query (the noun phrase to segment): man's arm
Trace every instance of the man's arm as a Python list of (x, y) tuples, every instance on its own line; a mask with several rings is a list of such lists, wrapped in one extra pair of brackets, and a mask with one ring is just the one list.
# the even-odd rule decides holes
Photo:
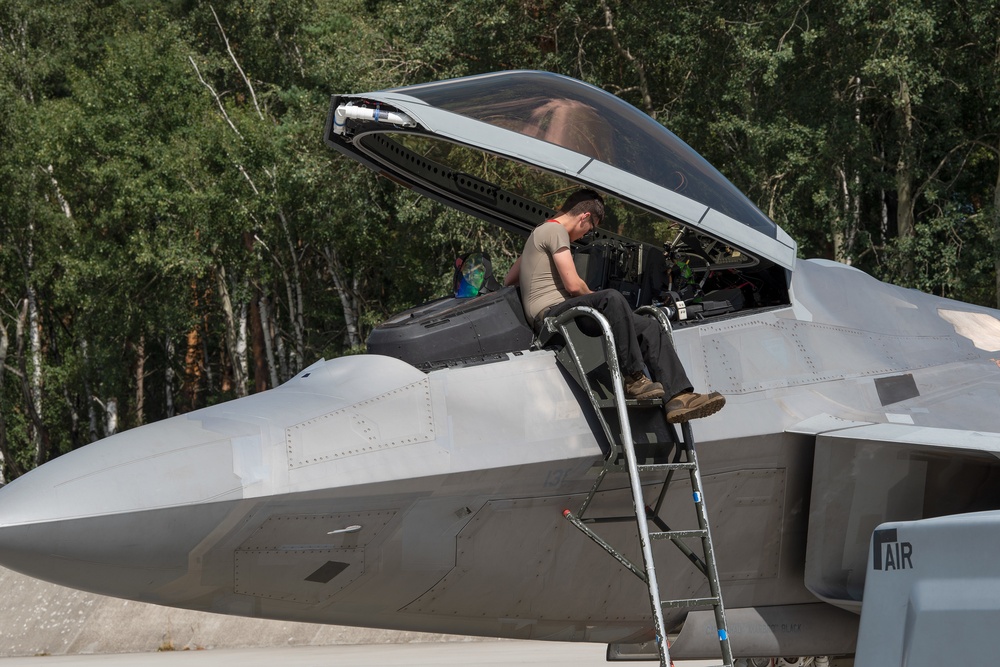
[(519, 280), (521, 257), (520, 255), (515, 262), (510, 268), (505, 277), (504, 282), (504, 286), (509, 286), (518, 284)]
[(569, 248), (564, 247), (553, 253), (553, 260), (564, 287), (572, 296), (578, 296), (592, 293), (588, 286), (578, 274)]

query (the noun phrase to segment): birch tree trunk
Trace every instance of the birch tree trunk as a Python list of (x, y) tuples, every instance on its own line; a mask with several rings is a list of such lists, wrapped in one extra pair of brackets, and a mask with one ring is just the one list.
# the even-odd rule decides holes
[(265, 349), (267, 345), (265, 341), (265, 325), (263, 321), (263, 315), (260, 309), (261, 298), (259, 288), (254, 288), (249, 307), (249, 322), (251, 330), (252, 352), (254, 367), (254, 382), (255, 392), (261, 392), (268, 389), (268, 368), (269, 358)]
[[(837, 167), (837, 173), (840, 183), (842, 203), (842, 216), (839, 227), (835, 225), (833, 232), (834, 260), (850, 265), (853, 261), (854, 247), (857, 233), (861, 226), (861, 185), (859, 172), (855, 170), (852, 177), (846, 161)], [(854, 103), (854, 123), (859, 129), (862, 125), (862, 114), (861, 105), (863, 100), (861, 89), (861, 78), (857, 76), (852, 79), (855, 91), (853, 99)]]
[[(0, 485), (7, 483), (8, 479), (6, 473), (6, 469), (11, 465), (12, 461), (8, 453), (6, 431), (5, 414), (6, 408), (0, 402)], [(9, 343), (9, 337), (7, 331), (6, 326), (0, 323), (0, 388), (2, 388), (7, 354)], [(13, 470), (11, 472), (11, 478), (17, 477)]]
[(40, 415), (43, 414), (42, 367), (41, 337), (39, 311), (36, 289), (33, 282), (34, 264), (34, 242), (35, 228), (34, 221), (29, 221), (25, 255), (25, 276), (27, 325), (30, 344), (31, 363), (30, 398), (34, 413), (39, 416), (33, 436), (36, 450), (36, 466), (48, 459), (48, 444), (42, 432)]
[[(856, 171), (853, 177), (849, 176), (844, 166), (838, 166), (836, 172), (839, 183), (841, 199), (841, 213), (833, 224), (832, 235), (834, 255), (834, 260), (848, 265), (852, 265), (854, 247), (856, 236), (861, 224), (860, 215), (861, 211), (860, 190), (860, 178)], [(854, 188), (853, 193), (851, 189), (852, 181)]]
[(288, 294), (291, 318), (293, 326), (295, 348), (294, 352), (295, 360), (292, 370), (293, 374), (298, 373), (303, 367), (305, 355), (305, 331), (303, 307), (304, 302), (301, 277), (298, 258), (287, 220), (283, 212), (279, 208), (278, 215), (289, 251), (293, 281), (288, 287)]
[(288, 354), (285, 348), (284, 342), (284, 338), (279, 332), (275, 337), (275, 344), (276, 355), (278, 359), (280, 372), (282, 380), (286, 381), (292, 377), (288, 361)]
[[(889, 212), (887, 192), (884, 188), (879, 188), (879, 224), (880, 244), (884, 246), (887, 242), (889, 229)], [(881, 164), (885, 164), (886, 157), (884, 148), (880, 149), (879, 159)], [(882, 167), (880, 171), (885, 174), (885, 167)]]
[[(236, 397), (247, 396), (246, 359), (245, 355), (246, 343), (246, 337), (245, 332), (240, 332), (241, 324), (245, 322), (245, 315), (238, 319), (234, 310), (229, 291), (224, 267), (220, 264), (215, 268), (216, 284), (222, 307), (226, 328), (226, 345), (232, 368)], [(241, 345), (243, 351), (241, 360)]]
[[(995, 277), (995, 307), (1000, 309), (1000, 165), (998, 165), (997, 177), (994, 189), (992, 217), (992, 226), (994, 237), (994, 255)], [(998, 143), (996, 154), (1000, 159), (1000, 143)]]
[(118, 423), (118, 406), (117, 399), (113, 397), (108, 399), (106, 407), (106, 415), (105, 432), (107, 438), (117, 433)]
[[(206, 388), (206, 393), (210, 395), (215, 393), (215, 378), (210, 361), (210, 357), (206, 337), (202, 334), (199, 339), (199, 343), (201, 352), (201, 365), (204, 370)], [(206, 322), (202, 325), (207, 329), (207, 317)]]
[(68, 386), (63, 385), (63, 395), (70, 417), (70, 427), (69, 432), (71, 449), (76, 449), (85, 444), (82, 440), (80, 433), (80, 421), (79, 412), (76, 407), (69, 392)]
[(847, 180), (847, 176), (843, 167), (837, 166), (836, 172), (841, 190), (842, 201), (841, 206), (842, 214), (835, 217), (832, 223), (831, 236), (833, 248), (834, 260), (843, 263), (849, 263), (850, 259), (847, 249), (846, 235), (844, 229), (848, 206), (849, 202)]
[[(914, 203), (913, 198), (913, 176), (912, 172), (914, 167), (912, 137), (914, 118), (912, 103), (908, 85), (905, 81), (900, 81), (900, 100), (898, 112), (901, 125), (900, 147), (895, 176), (897, 200), (897, 210), (896, 215), (897, 233), (900, 240), (912, 239), (915, 235)], [(906, 256), (901, 263), (904, 279), (909, 279), (913, 273), (913, 260)]]
[(26, 409), (30, 422), (29, 427), (33, 432), (31, 437), (35, 443), (35, 466), (40, 465), (46, 461), (49, 453), (49, 437), (41, 417), (39, 406), (35, 399), (35, 395), (29, 379), (24, 341), (26, 335), (25, 328), (29, 326), (29, 299), (23, 299), (17, 323), (17, 354), (21, 387)]
[(168, 418), (175, 416), (175, 407), (173, 397), (173, 388), (175, 373), (174, 369), (175, 345), (173, 337), (168, 334), (166, 338), (165, 348), (166, 354), (166, 362), (164, 378), (165, 416)]
[(145, 369), (146, 354), (145, 353), (145, 339), (144, 334), (141, 334), (135, 349), (136, 353), (135, 384), (135, 406), (136, 426), (145, 424), (144, 407), (145, 393), (144, 389)]
[(236, 391), (238, 397), (247, 395), (249, 391), (248, 384), (249, 378), (248, 347), (248, 308), (246, 302), (241, 302), (239, 308), (239, 316), (237, 319), (237, 331), (236, 362), (239, 366), (239, 377), (242, 376), (242, 390), (238, 387)]
[(327, 266), (340, 299), (346, 328), (345, 341), (350, 348), (355, 348), (361, 346), (362, 342), (359, 325), (360, 311), (355, 289), (348, 288), (344, 280), (343, 269), (335, 249), (331, 246), (327, 246), (323, 251), (327, 261)]
[(118, 406), (117, 399), (113, 397), (109, 398), (106, 403), (95, 396), (91, 399), (99, 405), (105, 414), (104, 437), (109, 437), (117, 432), (118, 424)]
[(202, 356), (201, 341), (197, 325), (189, 331), (186, 337), (186, 347), (184, 381), (184, 393), (187, 397), (188, 409), (192, 410), (197, 408), (197, 399), (201, 382)]
[[(199, 326), (195, 325), (186, 335), (186, 345), (184, 363), (184, 374), (181, 392), (186, 399), (189, 411), (197, 408), (198, 394), (201, 387), (202, 370), (205, 366), (202, 362), (203, 356)], [(193, 281), (190, 286), (193, 300), (192, 308), (197, 311), (200, 307), (200, 297), (197, 282)], [(173, 349), (173, 342), (168, 338), (169, 351)]]
[[(6, 484), (7, 480), (5, 474), (6, 461), (10, 458), (7, 453), (6, 438), (6, 426), (4, 416), (5, 407), (0, 403), (0, 485)], [(6, 327), (0, 324), (0, 390), (3, 386), (3, 378), (9, 340)]]
[[(84, 393), (88, 398), (87, 402), (88, 418), (88, 428), (89, 442), (94, 442), (99, 439), (97, 413), (94, 401), (89, 400), (89, 397), (93, 395), (89, 378), (84, 373)], [(81, 351), (84, 359), (84, 364), (85, 368), (89, 368), (89, 347), (87, 339), (80, 340)]]
[[(4, 484), (24, 473), (17, 462), (10, 454), (8, 445), (5, 416), (7, 409), (0, 400), (0, 484)], [(9, 346), (9, 336), (5, 324), (0, 324), (0, 389), (3, 385)]]
[[(253, 375), (254, 389), (257, 393), (267, 390), (268, 386), (268, 365), (270, 361), (269, 356), (266, 351), (265, 332), (266, 326), (260, 305), (263, 299), (261, 286), (259, 263), (255, 261), (252, 276), (252, 286), (249, 305), (249, 324), (254, 373)], [(250, 232), (244, 232), (243, 237), (244, 245), (248, 254), (254, 256), (254, 235)]]
[(651, 118), (656, 119), (656, 111), (652, 102), (652, 97), (643, 65), (629, 50), (620, 43), (618, 31), (615, 27), (611, 9), (606, 1), (602, 1), (601, 6), (604, 14), (605, 26), (609, 32), (613, 46), (623, 60), (631, 65), (638, 78), (642, 100), (643, 109)]
[(277, 387), (279, 384), (278, 371), (273, 348), (274, 330), (269, 302), (268, 298), (262, 294), (259, 301), (258, 307), (262, 331), (262, 335), (266, 360), (266, 365), (269, 372), (271, 387)]

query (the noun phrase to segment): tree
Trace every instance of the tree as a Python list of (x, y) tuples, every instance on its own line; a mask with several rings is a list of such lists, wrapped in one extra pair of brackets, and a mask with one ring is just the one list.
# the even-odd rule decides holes
[[(0, 475), (8, 480), (41, 461), (120, 429), (279, 384), (316, 358), (360, 351), (369, 330), (389, 314), (450, 291), (453, 259), (471, 250), (486, 249), (501, 275), (520, 248), (520, 241), (376, 176), (322, 146), (320, 135), (332, 92), (358, 92), (503, 69), (544, 69), (580, 78), (630, 101), (690, 143), (799, 241), (801, 254), (836, 258), (897, 282), (980, 303), (1000, 304), (1000, 43), (1000, 21), (991, 0), (955, 4), (934, 0), (834, 4), (719, 0), (697, 3), (519, 0), (286, 2), (170, 3), (118, 0), (81, 10), (73, 2), (0, 0), (0, 350)], [(471, 172), (473, 156), (459, 147), (440, 144), (420, 148)], [(478, 160), (491, 179), (520, 180), (519, 165)], [(645, 219), (620, 218), (625, 233), (660, 232)]]

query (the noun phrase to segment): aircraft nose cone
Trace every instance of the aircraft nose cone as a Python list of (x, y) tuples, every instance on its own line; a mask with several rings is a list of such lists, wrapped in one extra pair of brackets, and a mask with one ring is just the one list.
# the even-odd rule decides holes
[[(396, 392), (400, 387), (427, 381), (422, 372), (394, 358), (363, 355), (316, 363), (279, 388), (124, 432), (61, 456), (0, 489), (0, 564), (28, 575), (83, 590), (153, 602), (181, 602), (204, 593), (202, 556), (247, 513), (249, 504), (288, 493), (324, 488), (332, 484), (328, 476), (307, 470), (293, 479), (291, 467), (301, 466), (299, 459), (345, 435), (351, 448), (364, 436), (335, 430), (340, 408)], [(418, 392), (401, 393), (404, 404)], [(292, 443), (287, 442), (289, 429), (296, 433)], [(225, 588), (225, 580), (212, 583)]]
[(188, 572), (190, 555), (201, 541), (222, 521), (232, 502), (243, 497), (243, 483), (234, 451), (240, 451), (239, 443), (260, 442), (260, 427), (231, 427), (228, 434), (202, 428), (205, 421), (180, 417), (138, 428), (76, 450), (44, 465), (0, 489), (0, 564), (25, 574), (80, 589), (123, 597), (156, 601), (155, 590)]

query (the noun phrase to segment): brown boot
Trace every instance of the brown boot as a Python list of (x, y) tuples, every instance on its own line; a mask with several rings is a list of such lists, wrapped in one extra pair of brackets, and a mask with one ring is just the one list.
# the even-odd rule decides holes
[(661, 383), (651, 381), (643, 372), (639, 371), (624, 378), (624, 390), (626, 399), (651, 399), (662, 398), (665, 393)]
[(667, 421), (671, 423), (679, 423), (710, 416), (723, 408), (726, 402), (725, 397), (717, 392), (712, 392), (708, 394), (699, 394), (691, 392), (685, 392), (674, 397), (666, 405)]

